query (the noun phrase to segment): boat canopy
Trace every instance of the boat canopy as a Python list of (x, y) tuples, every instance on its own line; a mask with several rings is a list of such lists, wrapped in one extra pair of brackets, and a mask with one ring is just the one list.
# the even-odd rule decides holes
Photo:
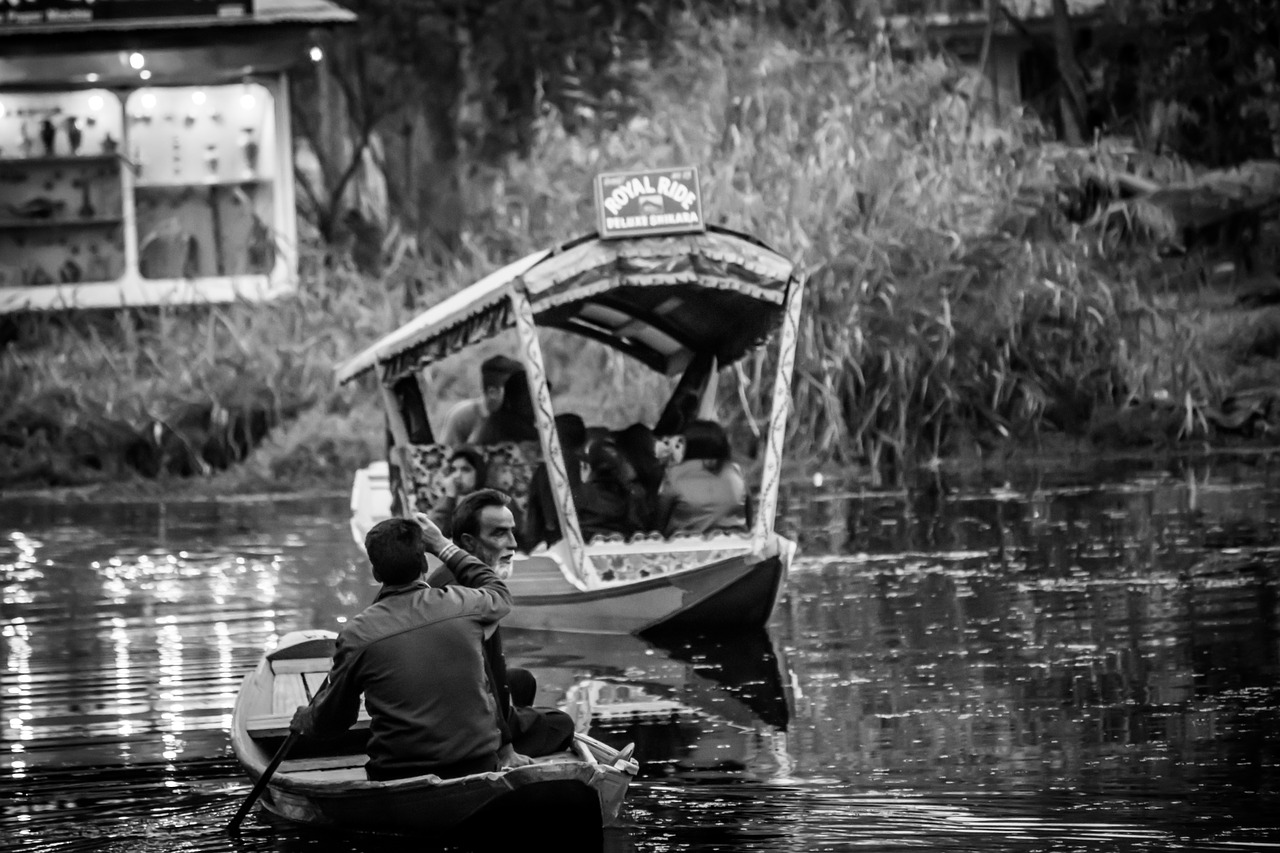
[(491, 337), (516, 324), (510, 295), (517, 287), (525, 290), (538, 326), (557, 328), (598, 340), (669, 376), (681, 371), (697, 353), (712, 353), (720, 366), (732, 363), (764, 341), (781, 321), (788, 288), (795, 271), (792, 262), (751, 237), (713, 226), (703, 233), (610, 240), (593, 235), (530, 254), (449, 297), (339, 366), (338, 382), (347, 382), (380, 365), (384, 380), (392, 381)]

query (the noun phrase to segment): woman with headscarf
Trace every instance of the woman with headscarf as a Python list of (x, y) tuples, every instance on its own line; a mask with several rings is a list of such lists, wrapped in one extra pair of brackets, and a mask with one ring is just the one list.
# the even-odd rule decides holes
[(745, 532), (747, 528), (747, 491), (741, 468), (732, 460), (727, 434), (717, 422), (706, 420), (694, 420), (684, 429), (685, 447), (683, 460), (667, 469), (658, 496), (657, 522), (666, 536), (699, 535), (715, 532)]

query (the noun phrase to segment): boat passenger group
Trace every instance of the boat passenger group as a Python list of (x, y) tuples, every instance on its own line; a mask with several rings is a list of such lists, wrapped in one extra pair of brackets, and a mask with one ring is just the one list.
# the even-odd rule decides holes
[[(617, 431), (587, 426), (581, 416), (571, 413), (555, 415), (555, 426), (565, 463), (569, 485), (584, 540), (629, 540), (641, 534), (674, 536), (747, 531), (750, 496), (740, 467), (732, 460), (728, 436), (718, 422), (693, 417), (697, 399), (690, 395), (687, 406), (672, 406), (653, 429), (639, 422)], [(482, 396), (457, 403), (446, 415), (440, 441), (448, 448), (443, 496), (428, 507), (428, 515), (447, 533), (460, 494), (487, 486), (503, 489), (510, 483), (492, 481), (490, 466), (480, 448), (511, 442), (536, 442), (538, 437), (533, 406), (522, 364), (500, 354), (485, 360), (481, 367)], [(540, 543), (553, 544), (562, 537), (545, 463), (540, 463), (532, 474), (523, 511), (516, 502), (518, 547), (527, 553)]]
[[(306, 736), (337, 736), (356, 720), (362, 695), (370, 718), (366, 773), (372, 781), (433, 774), (445, 779), (523, 765), (572, 748), (575, 722), (563, 711), (535, 706), (537, 683), (529, 670), (506, 667), (498, 624), (513, 606), (507, 584), (517, 549), (561, 538), (545, 466), (534, 471), (524, 518), (510, 497), (487, 482), (484, 456), (476, 447), (538, 439), (523, 366), (499, 355), (482, 366), (483, 397), (453, 407), (442, 434), (450, 445), (444, 498), (409, 518), (395, 516), (373, 525), (363, 540), (375, 580), (382, 584), (374, 603), (347, 622), (340, 633), (327, 683), (292, 719), (290, 730)], [(617, 432), (587, 429), (580, 416), (565, 414), (555, 420), (585, 538), (660, 533), (671, 535), (747, 530), (748, 496), (740, 468), (731, 461), (726, 433), (717, 423), (688, 416), (680, 424), (684, 450), (659, 458), (654, 432), (639, 424)], [(443, 563), (429, 574), (428, 553)]]

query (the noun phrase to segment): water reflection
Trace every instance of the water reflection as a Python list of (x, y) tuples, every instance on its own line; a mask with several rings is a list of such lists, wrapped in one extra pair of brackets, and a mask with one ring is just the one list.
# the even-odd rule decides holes
[[(1280, 821), (1272, 806), (1280, 787), (1280, 478), (1262, 459), (1216, 466), (933, 482), (907, 493), (793, 489), (783, 496), (784, 527), (796, 533), (803, 552), (769, 632), (736, 639), (576, 637), (511, 630), (506, 654), (537, 673), (543, 704), (568, 704), (590, 720), (593, 734), (617, 746), (633, 741), (644, 767), (626, 807), (627, 823), (608, 836), (610, 851), (931, 849), (944, 852), (1277, 849)], [(0, 505), (0, 850), (370, 850), (422, 849), (421, 842), (311, 832), (254, 816), (234, 844), (221, 831), (249, 787), (228, 750), (229, 714), (241, 677), (282, 634), (300, 628), (332, 628), (371, 599), (375, 588), (347, 533), (345, 501), (125, 507)]]
[(574, 635), (527, 631), (503, 631), (507, 657), (533, 669), (539, 677), (539, 702), (565, 707), (576, 719), (588, 721), (593, 735), (617, 747), (633, 742), (645, 758), (640, 776), (688, 777), (718, 773), (746, 774), (742, 778), (776, 777), (778, 767), (789, 763), (785, 755), (786, 729), (790, 714), (788, 693), (790, 677), (767, 632), (751, 632), (729, 641), (712, 637), (680, 636), (652, 638), (606, 635)]

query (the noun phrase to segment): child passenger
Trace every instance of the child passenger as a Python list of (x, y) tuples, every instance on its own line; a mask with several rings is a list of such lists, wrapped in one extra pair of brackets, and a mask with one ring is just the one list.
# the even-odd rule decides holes
[(656, 522), (666, 536), (699, 535), (716, 532), (745, 532), (747, 528), (747, 492), (742, 472), (738, 464), (732, 461), (728, 439), (724, 430), (716, 421), (694, 420), (684, 430), (685, 446), (683, 460), (667, 469), (659, 490)]

